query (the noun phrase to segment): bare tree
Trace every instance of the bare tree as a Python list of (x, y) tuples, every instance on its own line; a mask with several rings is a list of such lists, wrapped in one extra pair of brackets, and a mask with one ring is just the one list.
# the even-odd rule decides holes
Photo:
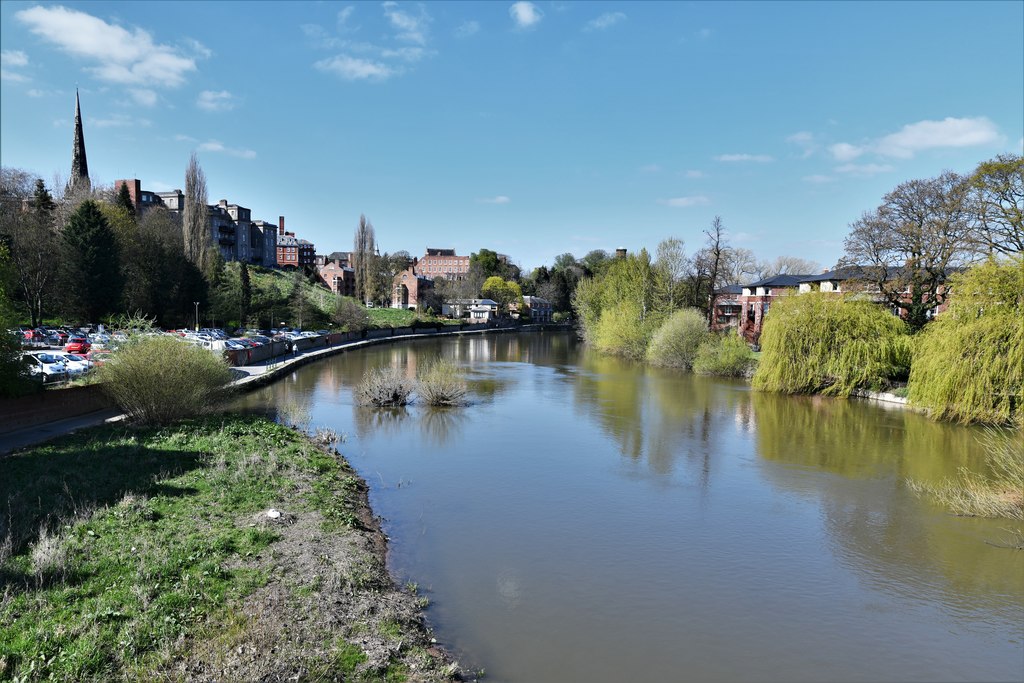
[(19, 169), (3, 168), (0, 172), (0, 240), (8, 241), (10, 248), (10, 261), (15, 279), (14, 284), (16, 295), (26, 305), (33, 327), (41, 324), (46, 307), (50, 304), (56, 283), (58, 256), (58, 233), (56, 227), (57, 208), (41, 180), (34, 180), (30, 174)]
[(703, 231), (706, 237), (705, 247), (701, 249), (695, 257), (695, 269), (698, 274), (696, 292), (700, 307), (705, 311), (705, 317), (710, 325), (713, 318), (714, 298), (714, 290), (725, 283), (720, 282), (720, 278), (726, 271), (725, 267), (729, 251), (725, 230), (720, 217), (715, 216), (709, 229)]
[(990, 252), (999, 252), (1008, 254), (1024, 252), (1024, 157), (1017, 155), (999, 155), (994, 159), (981, 163), (970, 179), (973, 218), (975, 222), (975, 234), (982, 247)]
[(209, 227), (209, 211), (207, 201), (207, 188), (205, 174), (199, 165), (197, 155), (193, 152), (186, 170), (183, 213), (183, 231), (185, 255), (195, 266), (205, 273), (211, 244), (211, 233)]
[(968, 199), (969, 185), (963, 176), (947, 171), (934, 179), (905, 181), (885, 196), (880, 206), (851, 225), (851, 231), (844, 243), (845, 253), (840, 265), (859, 267), (862, 280), (873, 289), (877, 289), (891, 306), (905, 310), (908, 324), (916, 330), (926, 323), (934, 309), (944, 302), (943, 283), (952, 269), (964, 265), (974, 256)]
[(759, 267), (760, 271), (759, 278), (766, 278), (774, 275), (787, 274), (791, 275), (798, 274), (803, 274), (807, 275), (817, 273), (821, 268), (820, 264), (814, 261), (792, 256), (780, 256), (771, 261), (766, 261), (761, 263)]
[(352, 257), (352, 266), (354, 270), (355, 286), (355, 294), (363, 303), (374, 301), (377, 287), (374, 264), (376, 247), (374, 229), (371, 223), (361, 214), (355, 236)]
[(730, 248), (724, 252), (725, 258), (721, 269), (722, 273), (720, 280), (724, 285), (744, 284), (763, 278), (762, 265), (757, 259), (753, 251), (743, 248)]
[(662, 293), (668, 310), (674, 310), (682, 305), (682, 286), (689, 266), (689, 262), (686, 256), (683, 240), (673, 237), (662, 240), (658, 245), (656, 252), (655, 267), (660, 274)]

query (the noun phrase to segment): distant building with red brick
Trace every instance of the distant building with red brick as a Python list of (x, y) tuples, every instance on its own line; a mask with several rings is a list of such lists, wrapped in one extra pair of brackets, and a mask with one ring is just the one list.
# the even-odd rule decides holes
[(418, 272), (418, 265), (411, 265), (394, 277), (392, 291), (391, 308), (416, 309), (426, 293), (434, 288), (433, 280)]
[(469, 272), (470, 256), (457, 256), (454, 249), (443, 249), (427, 247), (425, 255), (418, 260), (417, 265), (419, 271), (422, 275), (434, 279), (442, 277), (448, 280), (463, 280)]
[(317, 264), (317, 272), (320, 280), (332, 290), (338, 296), (355, 297), (355, 282), (354, 269), (345, 265), (339, 259), (327, 262), (321, 265)]
[(284, 216), (279, 216), (277, 241), (276, 246), (278, 266), (282, 268), (300, 268), (310, 270), (314, 269), (315, 259), (315, 245), (307, 240), (297, 238), (294, 232), (286, 232)]

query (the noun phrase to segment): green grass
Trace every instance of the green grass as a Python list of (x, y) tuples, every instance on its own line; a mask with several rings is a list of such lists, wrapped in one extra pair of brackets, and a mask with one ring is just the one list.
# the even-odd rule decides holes
[(416, 318), (416, 312), (411, 310), (388, 308), (372, 308), (367, 311), (369, 315), (371, 327), (379, 328), (394, 327), (406, 327), (411, 325)]
[[(278, 538), (275, 532), (250, 523), (256, 514), (295, 493), (298, 477), (317, 477), (315, 490), (291, 505), (320, 510), (329, 525), (357, 525), (355, 495), (361, 485), (342, 460), (320, 450), (293, 431), (259, 418), (230, 416), (183, 423), (169, 430), (105, 428), (69, 437), (4, 458), (0, 490), (4, 511), (0, 527), (0, 680), (105, 680), (124, 677), (147, 679), (184, 644), (210, 636), (231, 619), (233, 607), (269, 579), (262, 571), (246, 566), (246, 560), (266, 551)], [(354, 657), (347, 649), (339, 657)]]

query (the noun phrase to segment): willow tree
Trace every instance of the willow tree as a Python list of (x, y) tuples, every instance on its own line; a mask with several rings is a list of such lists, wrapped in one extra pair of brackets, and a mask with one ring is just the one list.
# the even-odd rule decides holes
[(910, 377), (908, 397), (912, 403), (928, 409), (934, 417), (962, 422), (1015, 423), (1024, 427), (1024, 322), (1024, 256), (1018, 255), (1000, 261), (993, 259), (953, 278), (948, 310), (927, 327), (917, 339), (914, 362)]
[(755, 389), (788, 393), (821, 393), (846, 397), (855, 389), (881, 387), (891, 380), (905, 378), (910, 368), (911, 344), (906, 324), (882, 307), (870, 302), (824, 293), (812, 293), (780, 297), (773, 303), (760, 340), (762, 355), (752, 383)]

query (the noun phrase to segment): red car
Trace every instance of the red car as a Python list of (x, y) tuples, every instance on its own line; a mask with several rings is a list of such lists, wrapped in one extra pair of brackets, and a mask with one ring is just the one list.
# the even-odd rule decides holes
[(65, 352), (83, 355), (87, 354), (91, 348), (91, 344), (83, 337), (71, 337), (68, 341), (64, 348)]

